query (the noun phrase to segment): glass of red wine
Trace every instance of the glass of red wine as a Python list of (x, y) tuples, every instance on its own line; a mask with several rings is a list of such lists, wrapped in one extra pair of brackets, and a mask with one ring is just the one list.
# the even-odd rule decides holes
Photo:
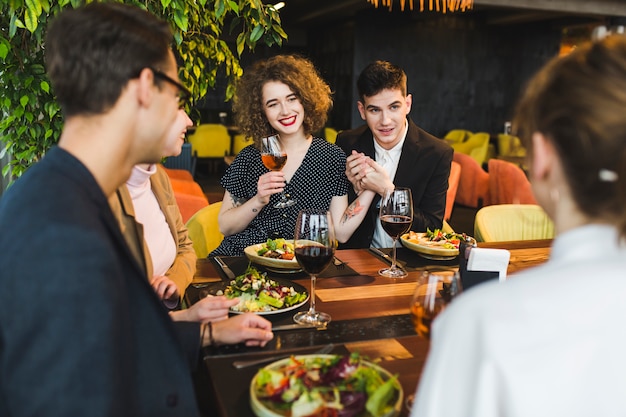
[(396, 255), (396, 246), (398, 238), (403, 234), (409, 231), (412, 223), (413, 215), (413, 207), (411, 190), (407, 188), (396, 188), (393, 190), (386, 190), (381, 200), (380, 205), (379, 217), (383, 228), (388, 235), (393, 239), (393, 248), (392, 263), (390, 267), (379, 270), (379, 275), (391, 278), (403, 278), (407, 276), (407, 272), (397, 266)]
[(315, 296), (316, 278), (332, 261), (337, 244), (331, 215), (329, 211), (319, 210), (301, 210), (298, 215), (294, 238), (295, 258), (305, 272), (309, 274), (311, 279), (310, 308), (305, 312), (299, 312), (293, 317), (294, 321), (300, 324), (313, 325), (319, 327), (325, 327), (331, 320), (330, 314), (316, 311), (315, 304)]
[[(262, 161), (265, 167), (271, 171), (279, 171), (283, 168), (287, 161), (287, 154), (282, 149), (278, 135), (273, 135), (261, 139), (261, 155)], [(283, 190), (280, 201), (273, 206), (276, 208), (283, 208), (288, 207), (296, 203), (296, 201), (290, 198)]]

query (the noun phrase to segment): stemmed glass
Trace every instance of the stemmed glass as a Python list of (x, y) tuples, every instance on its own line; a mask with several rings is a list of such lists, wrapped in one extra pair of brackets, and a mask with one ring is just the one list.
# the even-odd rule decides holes
[(403, 278), (408, 275), (404, 270), (397, 266), (396, 257), (396, 242), (399, 237), (410, 230), (413, 217), (413, 207), (411, 190), (407, 188), (396, 188), (393, 190), (386, 190), (381, 200), (380, 205), (379, 217), (383, 228), (388, 235), (393, 239), (393, 248), (392, 263), (390, 267), (379, 270), (380, 275), (391, 278)]
[[(452, 300), (462, 292), (462, 288), (459, 271), (424, 271), (418, 279), (416, 288), (412, 297), (410, 308), (410, 314), (413, 325), (418, 335), (430, 340), (431, 325), (436, 316), (441, 313)], [(415, 397), (413, 394), (407, 396), (405, 404), (408, 409), (411, 410)]]
[[(261, 155), (264, 166), (271, 171), (279, 171), (283, 168), (287, 161), (287, 154), (282, 149), (278, 135), (273, 135), (263, 138), (262, 137)], [(281, 200), (274, 205), (275, 208), (283, 208), (288, 207), (296, 203), (296, 201), (287, 197), (283, 189), (281, 196)]]
[(294, 237), (295, 257), (300, 266), (310, 275), (311, 282), (310, 301), (310, 309), (306, 312), (299, 312), (293, 317), (294, 321), (300, 324), (313, 325), (319, 327), (325, 327), (331, 320), (330, 314), (316, 311), (315, 306), (315, 296), (316, 276), (324, 270), (332, 261), (337, 244), (332, 219), (330, 212), (321, 210), (301, 210), (298, 215)]

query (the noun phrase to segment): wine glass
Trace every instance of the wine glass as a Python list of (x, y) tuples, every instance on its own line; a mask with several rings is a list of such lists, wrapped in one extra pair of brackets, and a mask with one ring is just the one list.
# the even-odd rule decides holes
[(418, 334), (425, 338), (430, 338), (431, 325), (436, 316), (443, 311), (453, 298), (460, 294), (462, 287), (459, 271), (424, 271), (417, 281), (417, 285), (413, 295), (410, 307), (411, 318), (415, 329)]
[(380, 275), (391, 278), (403, 278), (408, 275), (404, 270), (397, 266), (396, 257), (396, 243), (398, 238), (403, 234), (409, 231), (413, 217), (413, 207), (411, 190), (407, 188), (396, 188), (393, 190), (386, 190), (381, 200), (379, 215), (382, 227), (385, 231), (393, 240), (393, 248), (392, 263), (390, 267), (379, 270)]
[[(274, 135), (262, 138), (261, 154), (262, 162), (266, 168), (272, 171), (279, 171), (283, 168), (287, 161), (287, 154), (282, 149), (278, 135)], [(281, 196), (281, 200), (274, 205), (275, 208), (283, 208), (288, 207), (296, 203), (296, 201), (287, 197), (283, 189)]]
[(298, 215), (294, 237), (295, 257), (300, 266), (310, 275), (311, 282), (310, 301), (310, 309), (306, 312), (299, 312), (293, 317), (294, 321), (300, 324), (313, 325), (319, 327), (324, 327), (331, 321), (331, 317), (326, 313), (315, 311), (315, 296), (316, 276), (324, 270), (332, 261), (337, 244), (332, 219), (330, 212), (322, 210), (301, 210)]
[[(459, 271), (424, 271), (418, 279), (416, 287), (410, 305), (410, 314), (413, 325), (418, 335), (430, 340), (431, 325), (436, 316), (443, 311), (453, 298), (459, 295), (462, 289)], [(405, 403), (406, 407), (410, 411), (414, 401), (415, 396), (412, 394), (407, 396)]]

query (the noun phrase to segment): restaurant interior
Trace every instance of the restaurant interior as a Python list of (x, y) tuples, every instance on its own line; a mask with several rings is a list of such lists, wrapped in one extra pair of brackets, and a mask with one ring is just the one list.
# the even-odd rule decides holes
[[(550, 255), (554, 226), (533, 197), (525, 169), (525, 149), (509, 129), (513, 108), (527, 80), (550, 58), (568, 52), (581, 43), (608, 33), (624, 33), (626, 25), (626, 0), (474, 0), (470, 10), (429, 10), (429, 0), (376, 1), (372, 0), (284, 0), (279, 14), (288, 39), (281, 48), (258, 45), (254, 52), (244, 52), (241, 59), (243, 68), (260, 59), (279, 54), (294, 53), (309, 57), (332, 88), (334, 104), (325, 130), (317, 133), (332, 142), (338, 132), (362, 125), (357, 108), (356, 78), (361, 70), (372, 60), (388, 60), (405, 70), (413, 103), (410, 117), (418, 126), (450, 144), (455, 150), (448, 191), (444, 228), (456, 246), (435, 249), (403, 235), (399, 248), (333, 249), (332, 260), (314, 282), (295, 260), (264, 259), (256, 249), (245, 256), (206, 257), (223, 239), (216, 222), (224, 191), (218, 181), (239, 150), (252, 142), (242, 136), (234, 125), (230, 103), (224, 101), (225, 80), (196, 103), (192, 114), (195, 124), (180, 156), (167, 158), (164, 163), (197, 256), (197, 271), (183, 299), (188, 306), (207, 296), (218, 294), (252, 265), (272, 279), (306, 293), (306, 300), (289, 307), (262, 313), (272, 323), (275, 338), (263, 348), (242, 344), (205, 347), (201, 363), (193, 375), (201, 415), (226, 417), (275, 416), (253, 390), (260, 368), (293, 355), (329, 353), (340, 355), (359, 353), (384, 380), (397, 377), (385, 416), (408, 416), (430, 345), (430, 323), (440, 310), (425, 314), (422, 308), (431, 275), (439, 278), (437, 303), (449, 303), (456, 280), (461, 279), (464, 291), (486, 280), (504, 280), (530, 267), (544, 264)], [(294, 314), (312, 309), (329, 314), (330, 324), (304, 326), (294, 325)], [(408, 275), (396, 280), (379, 272), (397, 263)], [(489, 262), (480, 266), (470, 255), (474, 249), (489, 250)]]
[[(452, 253), (432, 252), (405, 239), (397, 250), (337, 249), (333, 261), (319, 276), (314, 293), (308, 275), (290, 270), (279, 262), (261, 260), (253, 253), (243, 257), (205, 257), (223, 239), (215, 225), (223, 194), (219, 179), (240, 148), (250, 143), (237, 132), (228, 103), (223, 102), (223, 87), (219, 86), (198, 103), (197, 124), (219, 126), (220, 154), (195, 158), (191, 181), (201, 186), (194, 189), (197, 199), (178, 200), (199, 258), (197, 274), (186, 295), (188, 304), (196, 301), (209, 289), (223, 286), (246, 269), (251, 261), (275, 280), (286, 280), (306, 290), (317, 303), (317, 309), (333, 317), (328, 325), (311, 328), (293, 327), (293, 313), (306, 307), (268, 316), (276, 330), (275, 338), (265, 349), (249, 348), (241, 345), (213, 347), (205, 352), (204, 365), (195, 374), (198, 401), (204, 415), (237, 416), (270, 415), (251, 392), (250, 383), (262, 366), (290, 355), (328, 353), (345, 354), (358, 352), (397, 377), (401, 388), (389, 415), (409, 415), (413, 396), (429, 349), (429, 327), (415, 310), (425, 275), (438, 274), (449, 277), (459, 269), (465, 288), (490, 279), (505, 277), (547, 261), (555, 227), (535, 201), (525, 170), (525, 149), (509, 130), (514, 105), (527, 79), (550, 58), (567, 53), (578, 45), (609, 33), (623, 33), (626, 22), (626, 2), (606, 0), (561, 0), (545, 2), (530, 0), (475, 0), (469, 11), (429, 10), (420, 11), (420, 1), (408, 2), (391, 2), (391, 7), (364, 0), (287, 0), (280, 11), (283, 26), (289, 38), (281, 48), (258, 47), (241, 58), (244, 69), (254, 61), (281, 53), (299, 53), (311, 59), (333, 91), (334, 105), (326, 128), (318, 134), (333, 142), (337, 132), (363, 124), (356, 108), (356, 78), (365, 64), (378, 59), (391, 61), (405, 69), (413, 104), (410, 116), (420, 127), (451, 144), (455, 151), (445, 218), (449, 230), (470, 236), (471, 241), (494, 256), (492, 263), (480, 270), (470, 266), (463, 250), (457, 247)], [(382, 277), (379, 271), (393, 262), (392, 256), (409, 275), (401, 280)]]

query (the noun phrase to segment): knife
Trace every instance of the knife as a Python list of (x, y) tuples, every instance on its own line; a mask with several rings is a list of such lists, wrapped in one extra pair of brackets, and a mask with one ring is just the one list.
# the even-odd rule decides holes
[(324, 326), (320, 326), (313, 324), (308, 324), (304, 325), (298, 324), (288, 324), (286, 325), (281, 325), (273, 326), (272, 328), (272, 332), (280, 331), (293, 330), (300, 330), (309, 329), (324, 330), (328, 327)]
[(378, 256), (379, 256), (391, 264), (393, 263), (393, 262), (390, 256), (386, 254), (377, 248), (373, 247), (369, 247), (369, 250)]
[(229, 280), (234, 280), (236, 276), (235, 275), (228, 265), (218, 256), (217, 255), (214, 259), (220, 267)]

